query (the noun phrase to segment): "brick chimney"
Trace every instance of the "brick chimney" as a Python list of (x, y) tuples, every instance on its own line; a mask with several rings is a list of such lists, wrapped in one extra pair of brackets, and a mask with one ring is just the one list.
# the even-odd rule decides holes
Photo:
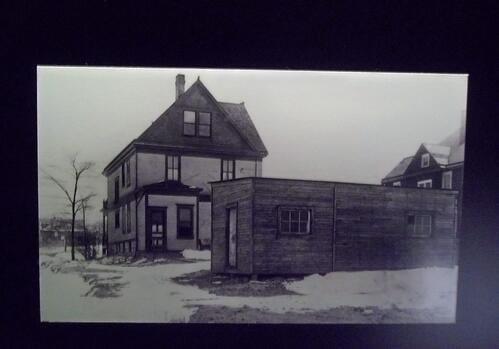
[(176, 91), (176, 100), (178, 100), (179, 96), (184, 93), (185, 89), (185, 76), (182, 74), (177, 74), (175, 83)]

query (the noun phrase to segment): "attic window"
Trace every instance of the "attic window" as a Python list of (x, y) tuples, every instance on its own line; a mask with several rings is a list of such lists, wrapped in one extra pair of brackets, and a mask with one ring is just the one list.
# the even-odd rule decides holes
[(429, 167), (430, 159), (429, 155), (430, 154), (426, 153), (421, 156), (421, 168), (424, 168)]
[(189, 136), (211, 137), (211, 113), (207, 112), (198, 112), (186, 110), (184, 112), (184, 117), (183, 134)]

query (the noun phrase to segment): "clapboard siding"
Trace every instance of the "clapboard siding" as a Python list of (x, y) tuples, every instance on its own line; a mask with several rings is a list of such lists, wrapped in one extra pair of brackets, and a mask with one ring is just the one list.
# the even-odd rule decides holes
[[(456, 213), (457, 192), (445, 190), (435, 190), (301, 180), (283, 180), (264, 178), (248, 178), (226, 182), (221, 182), (213, 184), (213, 232), (212, 269), (216, 272), (223, 272), (225, 263), (225, 209), (229, 203), (239, 202), (238, 233), (238, 272), (257, 274), (298, 274), (325, 273), (333, 271), (413, 268), (423, 266), (451, 266), (457, 263)], [(312, 232), (305, 235), (281, 235), (278, 230), (278, 211), (280, 206), (301, 206), (312, 208)], [(408, 232), (407, 221), (408, 214), (432, 214), (432, 234), (428, 237), (414, 237)]]
[[(343, 184), (336, 184), (336, 230), (334, 270), (351, 270), (411, 268), (430, 265), (439, 266), (448, 266), (456, 264), (457, 254), (457, 244), (455, 236), (455, 224), (456, 194), (448, 191), (370, 186), (359, 186)], [(431, 237), (411, 237), (407, 230), (407, 214), (418, 213), (431, 213), (433, 222)]]
[[(253, 231), (254, 243), (254, 274), (306, 274), (318, 272), (323, 273), (331, 271), (332, 265), (332, 212), (333, 208), (332, 191), (332, 186), (327, 183), (300, 181), (291, 181), (283, 182), (254, 179), (254, 227)], [(312, 231), (309, 235), (287, 236), (278, 234), (278, 206), (306, 206), (312, 209)]]

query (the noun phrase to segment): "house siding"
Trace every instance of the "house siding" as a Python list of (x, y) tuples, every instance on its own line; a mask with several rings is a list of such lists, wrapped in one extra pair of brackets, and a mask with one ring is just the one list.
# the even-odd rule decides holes
[(138, 186), (140, 187), (149, 184), (161, 182), (165, 180), (165, 155), (158, 153), (149, 153), (140, 151), (142, 152), (138, 152)]
[[(167, 209), (166, 235), (167, 239), (167, 249), (171, 251), (180, 251), (186, 249), (196, 249), (196, 197), (190, 196), (180, 196), (164, 195), (148, 194), (148, 207), (166, 207)], [(187, 205), (193, 205), (193, 239), (177, 239), (177, 204)], [(145, 234), (146, 229), (142, 230)], [(145, 242), (145, 235), (144, 240)]]
[[(134, 191), (136, 184), (136, 159), (135, 152), (133, 152), (117, 165), (115, 169), (107, 176), (107, 196), (109, 199), (109, 203), (113, 204), (114, 200), (115, 179), (119, 176), (119, 190), (120, 198)], [(122, 186), (122, 171), (121, 166), (126, 160), (130, 161), (130, 185)]]

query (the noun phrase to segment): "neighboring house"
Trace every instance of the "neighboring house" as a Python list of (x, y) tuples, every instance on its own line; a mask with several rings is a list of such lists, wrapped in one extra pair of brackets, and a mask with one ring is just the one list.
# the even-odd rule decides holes
[(422, 143), (413, 156), (409, 156), (401, 160), (382, 180), (383, 185), (393, 186), (435, 188), (443, 189), (462, 190), (464, 159), (465, 133), (463, 121), (461, 127), (440, 143), (436, 144)]
[(422, 143), (414, 155), (404, 158), (382, 179), (382, 184), (386, 186), (417, 187), (455, 190), (459, 191), (458, 202), (458, 228), (461, 224), (462, 196), (464, 161), (465, 135), (465, 120), (463, 116), (460, 128), (454, 132), (441, 142), (437, 144)]
[(268, 153), (243, 103), (218, 102), (199, 79), (185, 92), (185, 75), (177, 75), (175, 84), (176, 100), (156, 121), (121, 151), (102, 171), (107, 180), (107, 199), (103, 208), (105, 234), (108, 254), (123, 253), (133, 253), (137, 251), (157, 251), (193, 249), (209, 243), (211, 236), (211, 189), (208, 182), (252, 176), (261, 176), (263, 159)]
[(333, 182), (266, 178), (245, 178), (212, 183), (213, 221), (211, 271), (215, 273), (229, 273), (255, 275), (328, 273), (332, 271), (416, 268), (426, 266), (453, 266), (457, 264), (457, 241), (456, 235), (457, 213), (456, 191)]

